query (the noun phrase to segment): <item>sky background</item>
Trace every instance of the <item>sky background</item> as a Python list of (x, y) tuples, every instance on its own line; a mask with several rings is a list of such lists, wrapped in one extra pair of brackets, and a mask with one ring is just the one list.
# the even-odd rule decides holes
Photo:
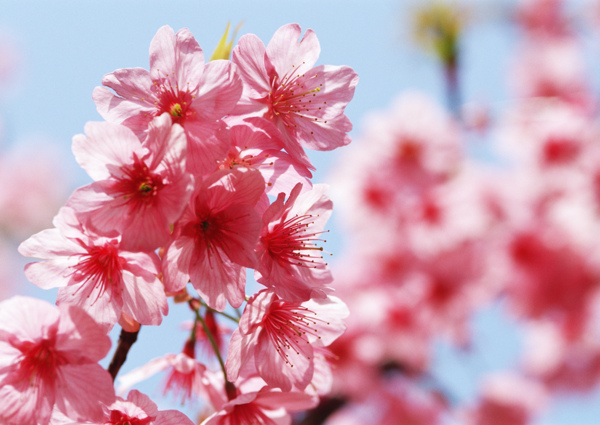
[[(192, 1), (122, 0), (0, 1), (0, 42), (13, 47), (18, 60), (15, 74), (8, 84), (0, 85), (0, 153), (15, 143), (42, 143), (54, 151), (71, 181), (45, 182), (40, 184), (68, 184), (70, 191), (91, 181), (75, 161), (70, 149), (72, 136), (82, 132), (86, 121), (101, 121), (91, 97), (92, 90), (101, 83), (102, 76), (119, 68), (148, 67), (148, 50), (151, 39), (161, 26), (169, 25), (175, 29), (189, 28), (209, 58), (229, 20), (234, 26), (243, 21), (239, 35), (255, 33), (267, 44), (274, 32), (282, 25), (295, 22), (316, 32), (323, 50), (317, 64), (347, 65), (355, 69), (360, 79), (355, 96), (345, 111), (354, 124), (353, 136), (360, 134), (363, 117), (371, 111), (385, 109), (395, 97), (406, 90), (418, 90), (429, 94), (442, 103), (444, 91), (441, 71), (436, 61), (419, 50), (410, 39), (410, 13), (419, 2), (372, 0), (367, 1), (307, 0), (302, 2), (262, 1)], [(506, 77), (518, 39), (518, 31), (510, 22), (513, 1), (474, 1), (463, 3), (472, 6), (471, 21), (461, 42), (461, 75), (462, 99), (488, 103), (493, 111), (499, 111), (512, 101), (506, 90)], [(440, 343), (433, 374), (462, 402), (474, 396), (478, 378), (488, 371), (506, 369), (516, 364), (519, 351), (519, 334), (511, 320), (502, 319), (501, 308), (495, 307), (481, 314), (474, 322), (475, 342), (470, 353), (457, 353), (455, 349)], [(166, 352), (179, 352), (187, 335), (179, 329), (180, 321), (193, 318), (186, 305), (171, 305), (171, 311), (160, 328), (143, 327), (122, 373)], [(536, 425), (594, 425), (600, 415), (600, 394), (583, 397), (568, 397), (554, 404)], [(317, 183), (327, 182), (328, 175), (338, 158), (338, 152), (309, 153), (317, 169), (313, 181)], [(343, 230), (335, 222), (335, 208), (326, 249), (341, 257), (343, 250)], [(171, 399), (161, 400), (157, 387), (162, 377), (156, 377), (140, 388), (158, 403), (160, 409), (181, 407)], [(23, 278), (19, 292), (54, 302), (56, 291), (40, 291)], [(592, 59), (600, 52), (597, 38), (586, 35), (584, 44)], [(192, 418), (199, 405), (182, 410)], [(487, 150), (483, 146), (471, 148), (475, 156)], [(599, 69), (594, 59), (589, 62), (592, 69)]]

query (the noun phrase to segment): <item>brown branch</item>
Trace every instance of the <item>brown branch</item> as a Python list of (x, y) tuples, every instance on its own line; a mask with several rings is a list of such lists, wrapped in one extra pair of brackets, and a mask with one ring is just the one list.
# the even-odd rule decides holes
[(326, 421), (329, 416), (344, 406), (347, 401), (343, 398), (333, 397), (331, 398), (322, 398), (318, 406), (312, 410), (308, 411), (304, 417), (300, 421), (296, 422), (296, 425), (322, 425)]
[(129, 351), (133, 344), (136, 342), (139, 331), (132, 332), (128, 332), (122, 329), (119, 339), (118, 345), (108, 368), (108, 371), (112, 377), (113, 381), (114, 381), (121, 367), (125, 362)]

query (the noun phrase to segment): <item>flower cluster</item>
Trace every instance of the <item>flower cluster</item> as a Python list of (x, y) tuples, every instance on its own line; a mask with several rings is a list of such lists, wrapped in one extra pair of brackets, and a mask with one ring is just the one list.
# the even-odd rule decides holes
[[(73, 137), (72, 153), (94, 182), (75, 190), (53, 221), (54, 227), (35, 234), (20, 245), (20, 254), (44, 260), (26, 265), (26, 277), (41, 289), (58, 288), (57, 304), (60, 310), (41, 314), (50, 308), (26, 299), (9, 301), (6, 309), (40, 309), (32, 319), (15, 322), (14, 329), (0, 329), (3, 356), (0, 365), (0, 404), (16, 406), (0, 413), (0, 421), (10, 424), (87, 423), (120, 424), (124, 423), (163, 424), (187, 423), (177, 412), (161, 413), (145, 395), (132, 391), (127, 400), (116, 398), (110, 382), (118, 370), (102, 371), (96, 363), (108, 350), (107, 334), (118, 322), (126, 333), (135, 334), (141, 325), (160, 325), (168, 310), (167, 296), (188, 302), (196, 317), (183, 352), (155, 362), (134, 374), (142, 379), (155, 371), (172, 367), (167, 386), (186, 397), (203, 396), (215, 411), (205, 423), (268, 423), (288, 417), (288, 412), (312, 407), (331, 385), (327, 346), (345, 331), (346, 304), (331, 294), (332, 276), (323, 258), (322, 235), (332, 207), (324, 186), (311, 184), (313, 166), (303, 149), (330, 150), (348, 144), (351, 125), (343, 110), (352, 98), (359, 77), (347, 66), (315, 66), (321, 47), (312, 29), (302, 36), (300, 26), (292, 24), (280, 28), (266, 47), (255, 35), (244, 35), (234, 49), (232, 60), (222, 59), (205, 63), (203, 51), (187, 28), (176, 33), (168, 26), (160, 28), (150, 45), (150, 69), (120, 69), (106, 75), (92, 94), (99, 113), (107, 121), (87, 123), (85, 133)], [(236, 319), (226, 312), (245, 306), (231, 338), (225, 362), (222, 356), (224, 332), (215, 320), (216, 315)], [(208, 339), (222, 368), (220, 375), (195, 359), (195, 344)], [(66, 379), (69, 370), (80, 379), (97, 377), (93, 395)], [(251, 296), (246, 295), (246, 271), (254, 268), (256, 280), (266, 288)], [(188, 282), (198, 295), (188, 292)]]

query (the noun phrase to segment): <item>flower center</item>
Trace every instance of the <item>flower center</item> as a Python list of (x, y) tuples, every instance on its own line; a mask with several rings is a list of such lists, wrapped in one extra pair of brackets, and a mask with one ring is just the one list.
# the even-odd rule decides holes
[(231, 149), (227, 156), (219, 165), (219, 169), (233, 169), (238, 167), (242, 167), (251, 168), (253, 165), (254, 156), (250, 155), (242, 156), (242, 152), (238, 149), (239, 150), (235, 150)]
[(417, 164), (421, 162), (421, 158), (423, 154), (422, 149), (422, 144), (416, 139), (409, 136), (403, 136), (398, 142), (395, 154), (395, 158), (399, 165)]
[(579, 146), (577, 145), (576, 141), (566, 138), (552, 137), (544, 145), (542, 154), (544, 162), (550, 165), (565, 164), (575, 160), (580, 152)]
[(81, 260), (78, 264), (74, 266), (75, 272), (74, 280), (79, 282), (83, 281), (99, 288), (96, 300), (104, 294), (108, 290), (112, 290), (112, 288), (119, 285), (121, 281), (123, 259), (119, 257), (116, 241), (112, 241), (100, 246), (94, 246), (88, 249), (88, 253), (81, 256)]
[(292, 350), (298, 355), (302, 353), (306, 353), (306, 348), (309, 343), (308, 336), (312, 336), (321, 339), (318, 335), (318, 327), (330, 324), (318, 318), (315, 312), (301, 305), (294, 303), (288, 303), (282, 300), (278, 300), (272, 304), (269, 312), (265, 317), (263, 321), (263, 325), (278, 353), (287, 364), (294, 368), (292, 357), (285, 351)]
[(191, 224), (192, 228), (191, 233), (194, 234), (195, 242), (197, 246), (202, 246), (209, 250), (226, 245), (224, 239), (227, 238), (226, 232), (227, 228), (226, 217), (221, 216), (221, 213), (213, 214), (205, 211), (197, 214), (197, 220)]
[(23, 360), (19, 363), (19, 370), (25, 379), (27, 377), (32, 385), (37, 384), (40, 380), (47, 384), (52, 383), (57, 374), (57, 367), (65, 363), (65, 361), (56, 351), (54, 347), (54, 342), (48, 339), (45, 339), (38, 342), (25, 342), (20, 348), (24, 356)]
[(171, 115), (175, 118), (181, 117), (185, 116), (182, 114), (184, 114), (182, 106), (178, 103), (175, 103), (175, 104), (171, 106), (171, 110), (170, 111)]
[(316, 268), (325, 267), (327, 264), (323, 262), (323, 258), (320, 253), (324, 248), (317, 246), (316, 242), (325, 242), (327, 241), (316, 237), (325, 232), (312, 232), (308, 229), (314, 224), (313, 215), (296, 215), (282, 223), (276, 224), (269, 233), (261, 238), (262, 242), (266, 247), (271, 257), (279, 262), (283, 266), (292, 264), (303, 267)]
[(170, 80), (166, 79), (161, 84), (154, 82), (158, 92), (156, 95), (157, 99), (155, 102), (156, 110), (156, 117), (168, 111), (174, 123), (182, 124), (188, 119), (192, 117), (197, 113), (189, 108), (195, 97), (195, 96), (190, 93), (188, 88), (185, 90), (181, 90), (178, 85), (172, 86)]
[(130, 416), (120, 411), (116, 410), (112, 410), (110, 416), (110, 420), (103, 425), (147, 425), (151, 423), (155, 418), (151, 417), (141, 418), (130, 417)]
[(323, 89), (323, 84), (318, 82), (318, 74), (308, 75), (296, 73), (296, 68), (294, 67), (285, 75), (281, 77), (275, 76), (272, 81), (272, 90), (269, 94), (268, 101), (271, 107), (271, 115), (281, 118), (286, 126), (295, 126), (292, 116), (307, 118), (311, 121), (316, 122), (328, 123), (319, 119), (323, 114), (322, 109), (326, 107), (326, 101), (315, 98)]
[(134, 210), (150, 203), (153, 203), (155, 198), (164, 185), (162, 176), (154, 173), (150, 171), (145, 163), (134, 154), (134, 162), (130, 165), (122, 168), (123, 176), (117, 180), (113, 188), (117, 195), (123, 196), (130, 204), (132, 209)]

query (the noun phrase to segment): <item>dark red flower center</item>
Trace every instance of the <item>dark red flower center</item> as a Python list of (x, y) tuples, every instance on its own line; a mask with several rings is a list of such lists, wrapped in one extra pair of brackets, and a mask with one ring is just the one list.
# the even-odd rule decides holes
[(543, 158), (544, 162), (551, 165), (564, 164), (568, 163), (576, 159), (580, 150), (578, 144), (573, 140), (567, 138), (553, 137), (546, 141), (543, 150)]
[(268, 102), (270, 106), (270, 119), (276, 116), (281, 119), (287, 127), (296, 127), (294, 120), (296, 118), (304, 118), (312, 122), (327, 123), (319, 118), (323, 116), (322, 109), (326, 108), (326, 102), (317, 96), (322, 94), (324, 88), (322, 83), (319, 83), (318, 74), (305, 75), (297, 73), (296, 67), (292, 65), (292, 69), (285, 76), (272, 76), (272, 89), (268, 97)]
[(160, 175), (151, 171), (143, 160), (139, 158), (134, 153), (133, 164), (122, 167), (122, 175), (115, 183), (113, 187), (114, 192), (129, 202), (132, 210), (136, 210), (142, 207), (155, 202), (155, 198), (164, 186), (163, 177)]
[(119, 286), (121, 281), (123, 265), (125, 261), (118, 255), (117, 241), (112, 241), (103, 245), (90, 247), (88, 249), (88, 253), (81, 256), (81, 259), (78, 264), (74, 266), (75, 272), (74, 281), (84, 281), (96, 287), (100, 287), (98, 293), (98, 297), (102, 296), (107, 290), (112, 290), (114, 286)]
[(22, 375), (22, 379), (28, 379), (32, 385), (38, 384), (40, 380), (47, 384), (52, 384), (57, 374), (57, 367), (66, 363), (65, 359), (56, 351), (53, 338), (34, 342), (29, 341), (22, 344), (19, 348), (23, 354), (23, 358), (19, 365), (19, 370)]
[(110, 416), (110, 420), (103, 425), (147, 425), (154, 421), (155, 418), (151, 417), (141, 418), (132, 417), (120, 411), (116, 410), (112, 410)]
[(274, 226), (269, 233), (261, 238), (262, 243), (265, 245), (271, 257), (282, 265), (292, 264), (304, 267), (316, 268), (326, 266), (320, 253), (323, 252), (323, 248), (318, 246), (315, 242), (327, 242), (318, 238), (319, 235), (327, 232), (313, 232), (309, 229), (314, 222), (312, 215), (295, 216), (285, 221)]
[(263, 326), (278, 353), (289, 366), (293, 367), (292, 359), (286, 351), (293, 350), (298, 354), (305, 352), (307, 344), (309, 344), (308, 337), (311, 335), (320, 339), (322, 338), (318, 335), (318, 326), (330, 325), (319, 318), (315, 312), (301, 305), (294, 303), (288, 303), (282, 300), (274, 301), (263, 321)]

